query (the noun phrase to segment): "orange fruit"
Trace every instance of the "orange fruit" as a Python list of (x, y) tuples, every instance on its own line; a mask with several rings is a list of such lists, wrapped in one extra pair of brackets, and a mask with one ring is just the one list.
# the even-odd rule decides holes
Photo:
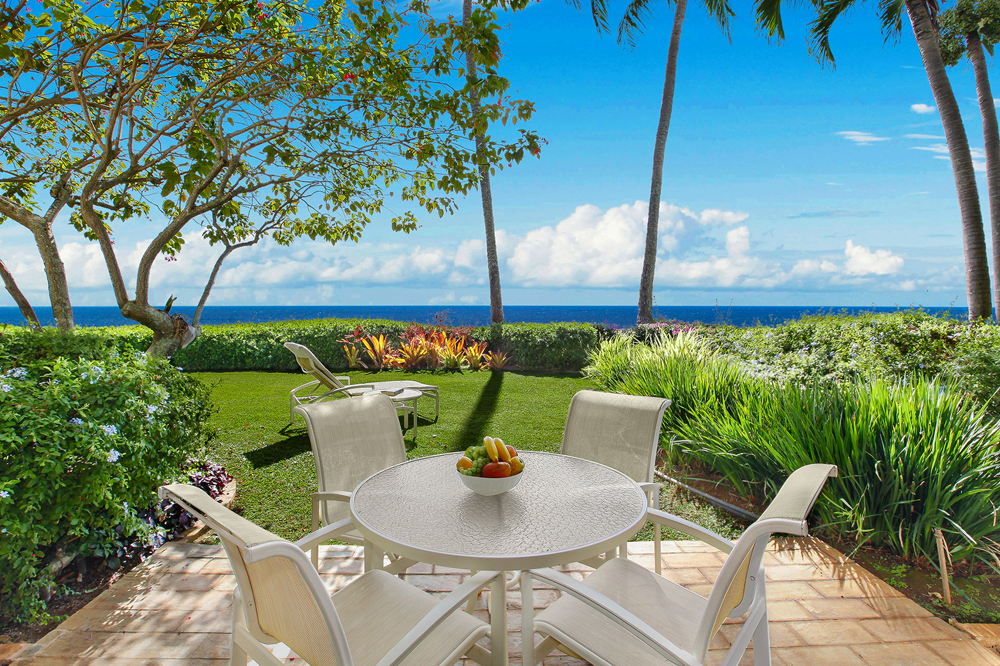
[(457, 469), (460, 470), (467, 469), (471, 469), (474, 465), (473, 461), (468, 458), (463, 456), (457, 463)]

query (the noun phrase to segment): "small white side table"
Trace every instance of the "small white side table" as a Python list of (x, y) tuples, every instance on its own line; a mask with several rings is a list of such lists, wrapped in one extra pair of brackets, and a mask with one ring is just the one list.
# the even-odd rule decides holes
[[(417, 430), (417, 421), (416, 400), (424, 395), (421, 391), (409, 388), (404, 388), (400, 393), (393, 395), (384, 394), (391, 399), (397, 410), (402, 412), (404, 416), (404, 427), (409, 427), (410, 419), (412, 416), (413, 430), (413, 435), (416, 436)], [(367, 390), (362, 395), (374, 395), (383, 394), (383, 391), (377, 390)]]

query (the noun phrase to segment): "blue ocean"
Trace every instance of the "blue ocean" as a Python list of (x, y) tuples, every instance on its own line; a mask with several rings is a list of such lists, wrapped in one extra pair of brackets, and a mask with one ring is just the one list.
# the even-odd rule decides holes
[[(437, 322), (455, 326), (481, 326), (490, 324), (490, 310), (488, 306), (397, 306), (206, 306), (201, 319), (202, 325), (337, 318), (382, 319), (428, 324)], [(654, 308), (656, 318), (711, 324), (729, 324), (738, 326), (779, 324), (809, 314), (891, 312), (900, 309), (893, 307), (808, 307), (786, 306), (667, 306)], [(635, 325), (637, 306), (553, 306), (504, 306), (506, 322), (585, 322), (620, 328), (626, 328)], [(107, 326), (130, 325), (136, 323), (122, 317), (117, 307), (73, 307), (75, 324), (79, 326)], [(17, 307), (0, 307), (0, 324), (20, 324), (24, 321)], [(928, 313), (965, 318), (968, 311), (964, 308), (924, 308)], [(36, 313), (44, 325), (55, 325), (50, 308), (36, 308)], [(195, 307), (174, 306), (172, 312), (192, 317)]]

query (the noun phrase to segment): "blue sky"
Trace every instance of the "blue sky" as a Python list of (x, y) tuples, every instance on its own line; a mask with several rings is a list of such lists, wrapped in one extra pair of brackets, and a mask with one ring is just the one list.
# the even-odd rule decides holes
[[(658, 305), (886, 305), (965, 306), (959, 210), (940, 123), (908, 21), (899, 40), (884, 44), (873, 5), (860, 7), (832, 32), (837, 68), (820, 66), (807, 51), (808, 12), (785, 12), (786, 42), (771, 45), (753, 28), (751, 8), (740, 4), (729, 42), (699, 4), (690, 4), (682, 36), (673, 114), (666, 151), (655, 300)], [(618, 47), (613, 34), (599, 36), (589, 15), (560, 0), (544, 0), (505, 18), (503, 71), (516, 89), (515, 97), (535, 101), (536, 115), (529, 125), (549, 141), (538, 160), (531, 158), (493, 178), (493, 193), (505, 304), (636, 304), (654, 134), (657, 121), (673, 8), (661, 3), (633, 51)], [(305, 241), (284, 249), (269, 243), (230, 256), (209, 304), (488, 304), (481, 204), (476, 191), (451, 218), (423, 215), (417, 232), (396, 235), (384, 223), (370, 226), (361, 243), (331, 247)], [(113, 305), (113, 296), (99, 253), (64, 224), (57, 232), (69, 273), (74, 305)], [(161, 263), (154, 274), (153, 303), (175, 294), (180, 305), (195, 305), (216, 251), (191, 239), (177, 262)], [(36, 306), (46, 304), (41, 264), (26, 231), (8, 222), (0, 232), (0, 253)], [(949, 70), (975, 158), (983, 170), (981, 122), (971, 68), (964, 64)], [(119, 247), (140, 246), (152, 232), (119, 233)], [(989, 219), (983, 171), (979, 179), (984, 219)], [(438, 12), (461, 11), (456, 3), (439, 5)], [(624, 4), (615, 4), (608, 13), (615, 22)], [(14, 304), (5, 292), (0, 292), (0, 306)]]

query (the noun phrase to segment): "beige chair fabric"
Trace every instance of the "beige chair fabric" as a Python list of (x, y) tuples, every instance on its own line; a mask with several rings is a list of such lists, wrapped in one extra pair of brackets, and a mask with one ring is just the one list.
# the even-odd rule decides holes
[(606, 393), (584, 390), (577, 393), (571, 401), (561, 448), (561, 453), (601, 463), (620, 471), (639, 483), (653, 482), (655, 458), (659, 443), (660, 430), (665, 410), (672, 402), (663, 398)]
[[(440, 400), (438, 387), (410, 380), (402, 380), (356, 384), (351, 384), (350, 376), (336, 376), (326, 368), (308, 348), (298, 343), (287, 342), (283, 345), (292, 352), (303, 372), (311, 376), (314, 380), (290, 390), (290, 424), (294, 423), (295, 407), (301, 404), (307, 404), (330, 398), (361, 396), (371, 391), (394, 391), (398, 389), (411, 389), (418, 392), (423, 396), (433, 397), (435, 401), (435, 419), (439, 418)], [(415, 399), (397, 399), (389, 396), (398, 411), (411, 414), (416, 427), (417, 417)]]
[[(725, 666), (738, 665), (751, 639), (754, 643), (753, 660), (755, 666), (770, 665), (764, 566), (761, 558), (772, 533), (783, 533), (804, 536), (808, 533), (806, 519), (828, 478), (837, 476), (836, 466), (815, 464), (802, 467), (790, 475), (767, 510), (750, 526), (735, 544), (698, 526), (655, 509), (648, 510), (652, 521), (685, 532), (729, 554), (708, 597), (702, 597), (626, 559), (611, 559), (581, 582), (550, 569), (522, 573), (521, 589), (531, 589), (535, 577), (551, 583), (565, 594), (535, 617), (530, 604), (526, 604), (522, 624), (545, 636), (536, 654), (529, 646), (525, 664), (538, 663), (557, 644), (597, 665), (627, 666), (673, 662), (687, 666), (703, 666), (709, 645), (726, 617), (747, 617), (722, 662)], [(523, 645), (535, 645), (527, 630), (522, 639)]]
[[(355, 666), (375, 666), (402, 645), (413, 645), (412, 651), (392, 663), (415, 666), (452, 664), (489, 633), (489, 625), (468, 614), (455, 611), (492, 576), (498, 579), (499, 574), (487, 574), (443, 602), (383, 571), (370, 571), (330, 597), (301, 546), (311, 539), (322, 539), (328, 535), (312, 535), (293, 545), (222, 507), (197, 487), (175, 484), (160, 488), (160, 497), (173, 499), (219, 534), (238, 580), (234, 594), (233, 651), (232, 664), (246, 664), (248, 655), (262, 665), (277, 666), (282, 663), (262, 646), (282, 642), (312, 666), (332, 666), (352, 660)], [(438, 611), (439, 603), (445, 606), (443, 619), (438, 623), (428, 620), (428, 615)], [(325, 528), (333, 538), (351, 525), (346, 521), (335, 529)], [(422, 630), (402, 643), (405, 637), (416, 628)]]
[[(368, 395), (349, 400), (326, 401), (297, 406), (295, 411), (305, 418), (316, 467), (319, 493), (341, 491), (350, 493), (363, 481), (373, 474), (393, 465), (407, 461), (404, 441), (395, 409), (388, 397), (381, 395)], [(326, 525), (350, 517), (349, 505), (344, 501), (322, 501), (318, 504), (320, 523)]]
[[(660, 487), (654, 477), (656, 456), (659, 449), (660, 432), (664, 413), (671, 403), (670, 399), (584, 390), (577, 393), (571, 401), (561, 448), (561, 453), (597, 462), (616, 469), (642, 485), (648, 496), (650, 507), (659, 508)], [(654, 548), (656, 572), (660, 573), (661, 534), (658, 528), (654, 534)], [(627, 545), (618, 547), (621, 554), (627, 558)], [(597, 560), (587, 563), (597, 565)]]

